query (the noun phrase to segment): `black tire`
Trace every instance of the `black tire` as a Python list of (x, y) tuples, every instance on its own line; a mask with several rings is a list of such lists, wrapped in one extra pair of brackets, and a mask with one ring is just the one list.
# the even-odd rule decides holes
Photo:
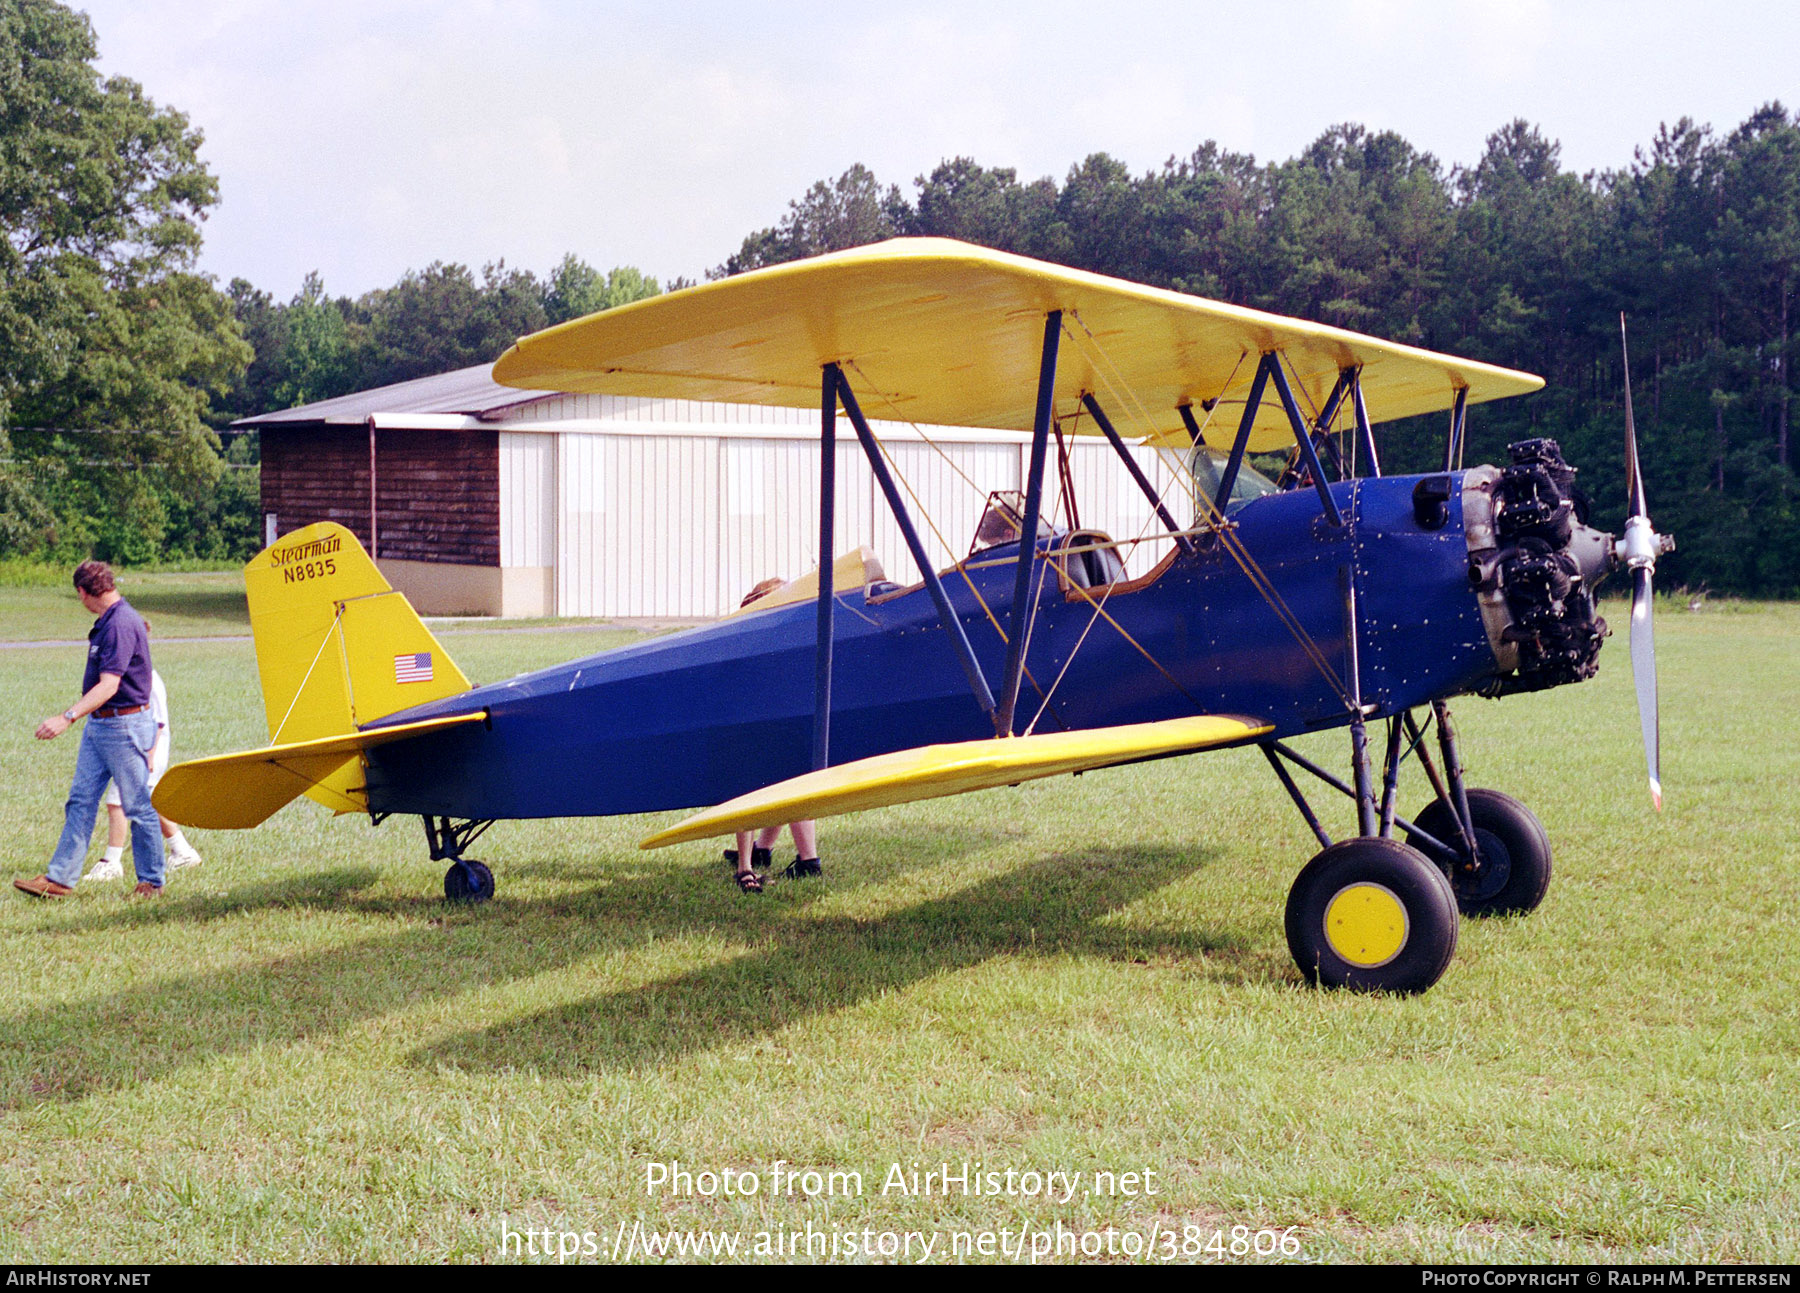
[[(1475, 917), (1529, 913), (1538, 907), (1546, 895), (1552, 873), (1552, 854), (1547, 832), (1535, 815), (1517, 799), (1493, 789), (1467, 790), (1479, 861), (1473, 869), (1461, 856), (1439, 857), (1413, 836), (1408, 840), (1446, 867), (1462, 913)], [(1447, 801), (1433, 801), (1415, 819), (1418, 826), (1444, 842), (1455, 845), (1459, 833), (1455, 815)]]
[(1455, 952), (1459, 924), (1455, 896), (1441, 869), (1413, 847), (1392, 839), (1358, 837), (1336, 843), (1315, 856), (1294, 881), (1286, 908), (1286, 930), (1290, 950), (1304, 977), (1318, 986), (1418, 994), (1432, 986), (1443, 974)]
[(495, 881), (490, 868), (479, 860), (463, 859), (452, 863), (445, 875), (444, 886), (445, 896), (448, 901), (458, 903), (479, 903), (491, 900), (495, 892)]

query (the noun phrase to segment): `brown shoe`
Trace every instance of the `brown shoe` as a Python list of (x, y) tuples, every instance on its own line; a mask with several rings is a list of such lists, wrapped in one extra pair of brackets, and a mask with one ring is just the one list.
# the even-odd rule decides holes
[(72, 888), (53, 881), (46, 875), (32, 878), (13, 881), (16, 888), (25, 893), (44, 898), (60, 898), (68, 896), (75, 892)]
[(138, 882), (132, 894), (132, 898), (152, 898), (160, 896), (162, 888), (146, 882)]

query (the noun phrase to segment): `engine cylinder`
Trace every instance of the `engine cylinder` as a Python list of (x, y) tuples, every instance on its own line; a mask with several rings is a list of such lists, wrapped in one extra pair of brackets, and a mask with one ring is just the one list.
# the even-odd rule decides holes
[(1495, 694), (1528, 691), (1584, 680), (1596, 673), (1601, 643), (1611, 630), (1595, 610), (1594, 589), (1611, 564), (1611, 538), (1587, 525), (1588, 499), (1575, 483), (1576, 470), (1565, 462), (1555, 439), (1535, 438), (1508, 445), (1510, 466), (1475, 468), (1464, 476), (1464, 510), (1470, 554), (1470, 573), (1501, 671), (1492, 689)]

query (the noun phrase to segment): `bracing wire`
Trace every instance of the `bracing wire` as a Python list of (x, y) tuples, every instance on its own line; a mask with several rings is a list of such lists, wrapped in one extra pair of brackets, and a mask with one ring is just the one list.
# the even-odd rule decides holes
[(339, 604), (327, 632), (322, 639), (318, 649), (281, 719), (270, 738), (271, 745), (279, 744), (287, 723), (326, 649), (334, 635), (338, 636), (341, 643), (343, 606)]
[[(1102, 617), (1200, 711), (1205, 709), (1170, 671), (1145, 648), (1112, 616), (1106, 613), (1105, 606), (1117, 586), (1116, 582), (1108, 584), (1097, 602), (1088, 590), (1078, 587), (1077, 592), (1094, 607), (1094, 611), (1069, 653), (1045, 697), (1046, 706), (1060, 685), (1092, 629)], [(1153, 446), (1167, 473), (1166, 482), (1155, 501), (1165, 506), (1170, 489), (1180, 484), (1197, 504), (1199, 499), (1193, 487), (1187, 466), (1165, 446), (1159, 443)], [(1132, 553), (1149, 538), (1149, 531), (1157, 519), (1156, 508), (1152, 507), (1137, 535), (1128, 541)], [(1205, 411), (1206, 417), (1199, 423), (1202, 439), (1221, 403), (1215, 399)], [(1245, 356), (1241, 356), (1228, 377), (1224, 388), (1227, 392)], [(1033, 730), (1043, 711), (1041, 706), (1027, 731)], [(1213, 533), (1210, 528), (1196, 532)]]
[[(1217, 521), (1223, 545), (1322, 675), (1348, 707), (1352, 705), (1352, 698), (1328, 660), (1288, 606), (1265, 572), (1225, 523), (1222, 511), (1214, 500), (1206, 499), (1207, 511)], [(1125, 381), (1117, 366), (1077, 312), (1072, 312), (1098, 356), (1119, 378), (1119, 386), (1107, 381), (1110, 393), (1138, 411), (1146, 438), (1154, 437), (1154, 426), (1147, 409)], [(1180, 481), (1198, 504), (1202, 498), (1189, 479)], [(1078, 345), (1083, 343), (1071, 335)]]
[[(1341, 679), (1312, 636), (1299, 621), (1254, 557), (1226, 524), (1219, 502), (1204, 498), (1190, 481), (1177, 476), (1176, 480), (1183, 484), (1198, 507), (1204, 502), (1206, 514), (1215, 520), (1222, 546), (1262, 596), (1320, 674), (1346, 704), (1353, 707), (1353, 700)], [(1147, 439), (1155, 439), (1154, 419), (1078, 311), (1069, 311), (1064, 315), (1079, 324), (1086, 341), (1069, 330), (1071, 339), (1097, 361), (1096, 370), (1109, 392), (1137, 423), (1140, 434)], [(1246, 356), (1242, 356), (1233, 371), (1234, 378)], [(1220, 400), (1230, 388), (1230, 378)]]
[[(1073, 585), (1093, 607), (1093, 611), (1044, 696), (1042, 704), (1024, 731), (1028, 735), (1032, 733), (1096, 623), (1103, 615), (1111, 625), (1185, 696), (1201, 710), (1199, 702), (1185, 689), (1168, 669), (1140, 644), (1111, 616), (1105, 614), (1105, 605), (1120, 581), (1109, 582), (1096, 602), (1091, 592), (1078, 584)], [(1136, 538), (1130, 540), (1132, 554), (1146, 538), (1151, 524), (1157, 520), (1153, 510)]]
[[(914, 421), (899, 414), (886, 394), (852, 358), (846, 362), (894, 416), (890, 420), (904, 423), (945, 461), (959, 477), (980, 495), (985, 502), (989, 494)], [(872, 437), (890, 468), (891, 473), (904, 489), (940, 544), (953, 561), (956, 549), (951, 546), (903, 472), (894, 456), (880, 437)], [(1006, 632), (962, 565), (958, 563), (957, 568), (972, 594), (1004, 643), (1008, 640)]]
[[(1167, 480), (1156, 500), (1162, 504), (1171, 489), (1180, 486), (1194, 504), (1195, 516), (1203, 517), (1224, 548), (1331, 687), (1348, 706), (1354, 703), (1334, 668), (1251, 553), (1232, 532), (1218, 501), (1203, 495), (1175, 454), (1157, 440), (1152, 415), (1077, 310), (1064, 314), (1063, 332), (1096, 362), (1096, 371), (1109, 394), (1138, 426), (1143, 439), (1152, 442), (1167, 471)], [(1198, 709), (1202, 707), (1173, 674), (1104, 609), (1119, 580), (1109, 583), (1097, 600), (1085, 587), (1073, 585), (1094, 611), (1048, 689), (1039, 686), (1026, 669), (1025, 675), (1043, 698), (1025, 731), (1029, 735), (1049, 709), (1056, 691), (1095, 625), (1103, 618)], [(914, 421), (901, 415), (881, 387), (852, 359), (848, 365), (898, 422), (904, 422), (972, 489), (986, 499), (988, 493)], [(884, 442), (875, 442), (897, 479), (945, 552), (955, 552)], [(1040, 570), (1023, 632), (1028, 653), (1049, 571)], [(955, 566), (1003, 643), (1008, 635), (961, 562)], [(1202, 430), (1211, 425), (1213, 416), (1234, 384), (1248, 354), (1241, 354), (1218, 397), (1210, 403)], [(1138, 535), (1128, 541), (1128, 552), (1135, 552), (1145, 540), (1156, 516), (1154, 507)], [(1313, 420), (1319, 416), (1303, 383), (1295, 388)], [(1086, 341), (1069, 326), (1070, 317), (1079, 325)]]
[[(1009, 636), (963, 564), (954, 558), (955, 549), (950, 545), (931, 513), (915, 490), (890, 449), (880, 437), (871, 435), (872, 440), (888, 465), (892, 476), (912, 501), (915, 510), (924, 520), (941, 547), (952, 557), (953, 565), (1003, 644), (1009, 643)], [(963, 470), (911, 420), (896, 416), (893, 420), (905, 422), (951, 466), (961, 478), (979, 491), (984, 501), (988, 495)], [(893, 405), (853, 360), (848, 363), (892, 411)], [(1023, 678), (1042, 696), (1044, 692), (1027, 667), (1023, 671)]]
[(906, 423), (919, 438), (936, 452), (951, 468), (956, 474), (985, 500), (989, 492), (981, 486), (913, 420), (901, 415), (886, 392), (871, 380), (853, 357), (845, 362), (863, 381), (867, 389), (872, 391), (892, 416), (888, 420)]
[[(1093, 608), (1093, 613), (1071, 649), (1045, 697), (1044, 702), (1026, 730), (1028, 734), (1033, 731), (1045, 708), (1065, 677), (1095, 625), (1104, 617), (1123, 639), (1142, 654), (1174, 687), (1200, 710), (1205, 709), (1167, 668), (1123, 628), (1114, 617), (1106, 613), (1105, 608), (1119, 581), (1108, 583), (1097, 602), (1088, 590), (1077, 585), (1077, 589)], [(1129, 558), (1149, 537), (1149, 531), (1158, 519), (1157, 506), (1165, 506), (1169, 490), (1177, 484), (1183, 484), (1191, 497), (1197, 497), (1185, 466), (1161, 444), (1153, 446), (1167, 473), (1167, 482), (1156, 497), (1155, 502), (1136, 536), (1129, 540)], [(1220, 401), (1214, 400), (1200, 427), (1203, 436)], [(1226, 382), (1227, 391), (1243, 360), (1241, 354)], [(1079, 340), (1070, 332), (1070, 337), (1079, 345)]]

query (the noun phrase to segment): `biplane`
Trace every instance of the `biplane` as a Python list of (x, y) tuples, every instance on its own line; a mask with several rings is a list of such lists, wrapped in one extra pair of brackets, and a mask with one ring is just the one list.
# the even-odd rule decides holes
[[(1636, 580), (1632, 644), (1651, 785), (1660, 802), (1649, 591), (1656, 558), (1669, 545), (1648, 522), (1626, 402), (1631, 515), (1622, 540), (1591, 527), (1574, 471), (1546, 438), (1512, 444), (1505, 465), (1463, 466), (1467, 408), (1541, 387), (1529, 374), (945, 240), (897, 240), (761, 270), (610, 310), (523, 338), (494, 365), (496, 381), (528, 388), (817, 407), (822, 441), (818, 553), (834, 554), (834, 446), (846, 418), (923, 578), (909, 588), (871, 579), (854, 552), (777, 595), (714, 623), (474, 688), (344, 528), (322, 523), (286, 535), (248, 563), (245, 577), (271, 744), (171, 768), (154, 796), (161, 813), (194, 827), (251, 828), (302, 793), (342, 813), (419, 816), (451, 900), (490, 898), (493, 872), (466, 852), (488, 824), (507, 819), (703, 810), (645, 838), (646, 847), (1223, 747), (1257, 746), (1321, 845), (1294, 881), (1285, 912), (1289, 947), (1305, 978), (1322, 985), (1409, 992), (1429, 988), (1453, 958), (1460, 914), (1528, 912), (1544, 899), (1552, 850), (1542, 823), (1511, 795), (1468, 785), (1448, 700), (1549, 688), (1591, 677), (1607, 627), (1595, 610), (1595, 586), (1621, 566)], [(869, 400), (917, 424), (1007, 428), (1031, 435), (1023, 489), (994, 499), (969, 556), (937, 569), (863, 409)], [(1146, 533), (1127, 541), (1058, 523), (1043, 501), (1053, 438), (1103, 435), (1144, 497)], [(1425, 413), (1448, 416), (1442, 469), (1419, 475), (1383, 475), (1375, 426)], [(1297, 773), (1354, 800), (1357, 834), (1334, 842), (1309, 804)], [(1342, 776), (1292, 748), (1294, 736), (1344, 728), (1349, 762)], [(1413, 818), (1398, 813), (1398, 780), (1406, 763), (1423, 770), (1432, 798)], [(1131, 578), (1119, 554), (1128, 541), (1165, 546), (1152, 569)], [(1165, 450), (1176, 468), (1159, 489), (1132, 445)]]

